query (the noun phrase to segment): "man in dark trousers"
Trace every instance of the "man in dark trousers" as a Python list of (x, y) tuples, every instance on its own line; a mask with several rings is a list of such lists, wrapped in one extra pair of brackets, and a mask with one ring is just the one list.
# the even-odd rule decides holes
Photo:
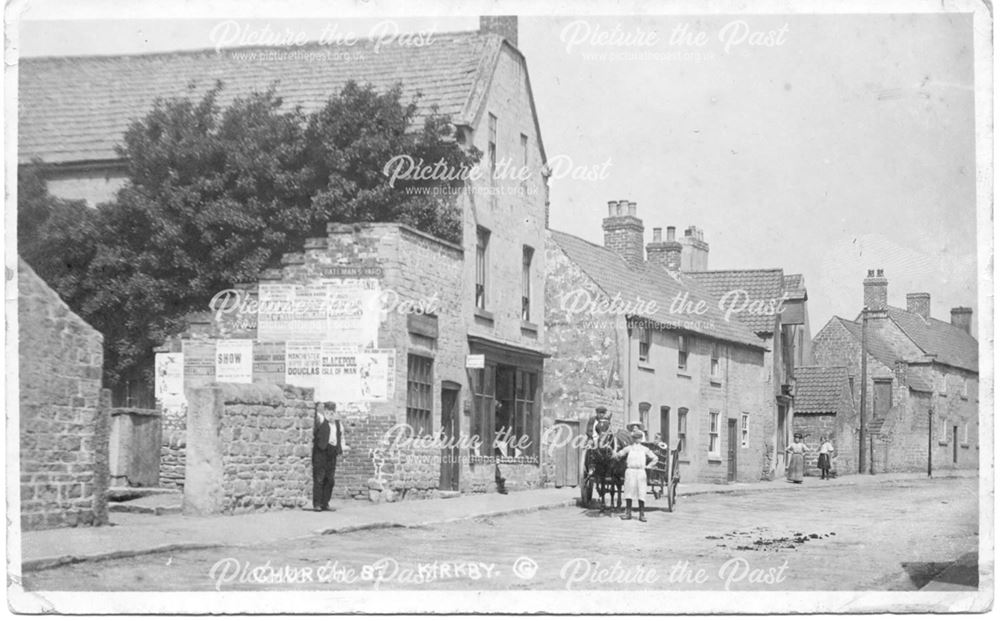
[(337, 457), (341, 454), (346, 447), (345, 437), (342, 425), (338, 420), (330, 421), (327, 417), (327, 412), (331, 413), (336, 411), (336, 404), (329, 402), (321, 405), (317, 403), (315, 411), (314, 438), (312, 457), (313, 479), (313, 510), (318, 511), (328, 511), (334, 483)]

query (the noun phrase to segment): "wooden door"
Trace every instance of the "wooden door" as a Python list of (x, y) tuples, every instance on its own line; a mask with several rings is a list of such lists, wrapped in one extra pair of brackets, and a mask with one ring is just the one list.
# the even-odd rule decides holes
[(452, 388), (442, 388), (441, 395), (441, 432), (446, 439), (448, 447), (441, 449), (441, 456), (439, 490), (459, 490), (459, 455), (457, 447), (450, 446), (456, 443), (459, 436), (457, 409), (459, 390)]
[(728, 419), (728, 431), (727, 438), (728, 442), (727, 451), (728, 458), (727, 477), (727, 482), (733, 482), (737, 480), (737, 460), (739, 443), (738, 442), (738, 432), (736, 419)]
[(660, 411), (660, 427), (661, 441), (665, 443), (668, 447), (672, 446), (670, 440), (671, 439), (670, 432), (670, 407), (666, 406), (661, 406)]
[[(561, 446), (555, 448), (553, 455), (555, 470), (555, 487), (576, 487), (579, 483), (579, 476), (581, 453), (578, 447), (573, 446), (573, 442), (567, 441)], [(556, 434), (557, 438), (573, 439), (577, 437), (580, 432), (580, 421), (557, 420), (556, 425), (564, 425), (569, 428), (568, 432)]]

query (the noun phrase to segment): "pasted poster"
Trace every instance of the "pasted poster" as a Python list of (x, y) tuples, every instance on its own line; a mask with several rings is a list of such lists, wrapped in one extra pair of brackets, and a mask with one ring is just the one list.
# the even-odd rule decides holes
[(216, 368), (215, 379), (219, 382), (242, 383), (252, 383), (253, 353), (253, 341), (249, 339), (221, 339), (216, 341), (216, 349), (215, 356)]
[(213, 340), (183, 340), (182, 344), (184, 375), (184, 386), (185, 390), (215, 382), (215, 359), (216, 347)]
[(374, 278), (332, 279), (315, 281), (308, 284), (260, 284), (258, 293), (257, 339), (263, 341), (323, 341), (364, 348), (375, 347), (380, 319), (379, 298), (379, 280)]
[(186, 401), (184, 394), (184, 354), (177, 352), (155, 353), (155, 397), (162, 407), (171, 407), (183, 405)]
[(300, 387), (313, 388), (315, 392), (314, 399), (322, 400), (319, 395), (321, 378), (320, 370), (322, 350), (320, 342), (297, 342), (291, 341), (285, 343), (286, 356), (285, 371), (286, 376), (285, 383)]
[(281, 384), (286, 383), (286, 357), (285, 342), (256, 342), (253, 348), (253, 382), (258, 383)]
[(395, 387), (395, 349), (390, 349), (362, 351), (358, 354), (359, 362), (360, 392), (359, 397), (361, 401), (386, 401), (392, 398)]
[(341, 402), (357, 402), (361, 400), (361, 388), (359, 372), (358, 351), (356, 347), (345, 346), (335, 343), (324, 342), (322, 346), (322, 363), (321, 368), (322, 380), (318, 400)]

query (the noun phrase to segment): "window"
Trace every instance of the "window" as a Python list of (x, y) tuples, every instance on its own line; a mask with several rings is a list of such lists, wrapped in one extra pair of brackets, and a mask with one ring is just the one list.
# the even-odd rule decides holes
[(939, 440), (940, 444), (947, 444), (948, 440), (949, 425), (947, 419), (943, 419), (941, 422), (941, 426)]
[(749, 421), (750, 417), (748, 413), (743, 413), (741, 416), (741, 447), (745, 448), (749, 447)]
[(719, 438), (719, 425), (720, 413), (714, 411), (710, 413), (709, 438), (709, 455), (717, 455), (720, 453)]
[(529, 246), (523, 246), (522, 265), (522, 291), (521, 314), (521, 320), (530, 322), (531, 312), (531, 266), (534, 250)]
[(493, 183), (495, 179), (495, 175), (497, 164), (497, 117), (491, 113), (488, 115), (488, 152), (490, 172), (490, 182)]
[(648, 362), (649, 358), (651, 341), (651, 331), (644, 325), (646, 324), (639, 322), (635, 327), (638, 343), (638, 356), (640, 362)]
[(431, 419), (433, 383), (432, 373), (433, 359), (411, 354), (408, 357), (407, 380), (407, 422), (418, 436), (426, 435), (432, 433), (432, 423)]
[(967, 422), (963, 424), (962, 440), (962, 444), (967, 446), (969, 443), (969, 425)]
[[(513, 456), (535, 456), (539, 455), (538, 421), (536, 403), (537, 374), (517, 369), (515, 376), (515, 413), (512, 440), (517, 446), (526, 448), (516, 450)], [(528, 441), (517, 442), (523, 437), (527, 437)]]
[(884, 418), (892, 407), (892, 380), (879, 380), (874, 380), (873, 403), (873, 414), (875, 418)]
[(961, 399), (968, 399), (969, 393), (969, 378), (962, 378), (962, 382)]
[(718, 379), (721, 375), (720, 354), (721, 346), (718, 344), (713, 344), (711, 354), (711, 364), (710, 369), (711, 377)]
[(943, 395), (947, 395), (947, 379), (946, 375), (942, 373), (936, 377), (936, 387), (939, 394)]
[(639, 420), (642, 424), (644, 429), (649, 430), (649, 412), (652, 404), (645, 402), (641, 402), (639, 405)]
[(492, 456), (492, 447), (494, 439), (494, 421), (493, 417), (494, 409), (496, 366), (487, 364), (484, 369), (470, 369), (470, 386), (473, 397), (473, 414), (471, 424), (471, 433), (477, 441), (478, 453), (482, 456)]
[(687, 370), (688, 352), (688, 337), (684, 335), (678, 335), (678, 370)]
[(681, 407), (678, 411), (678, 416), (677, 420), (678, 428), (678, 442), (679, 452), (682, 454), (686, 454), (687, 442), (686, 444), (687, 426), (687, 422), (688, 408)]
[(490, 237), (490, 231), (481, 227), (477, 227), (476, 266), (475, 303), (477, 309), (486, 309), (486, 294), (488, 262), (488, 249)]

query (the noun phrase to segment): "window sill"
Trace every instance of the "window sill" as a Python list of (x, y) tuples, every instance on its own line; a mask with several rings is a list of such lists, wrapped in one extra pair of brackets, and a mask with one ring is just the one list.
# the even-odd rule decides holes
[(949, 442), (945, 441), (939, 441), (938, 444), (940, 446), (947, 446)]
[(521, 325), (521, 331), (523, 336), (528, 336), (533, 338), (537, 338), (538, 334), (538, 325), (527, 321), (522, 320)]
[(722, 380), (720, 379), (712, 379), (711, 377), (709, 381), (711, 386), (720, 387), (722, 386)]
[(711, 464), (721, 464), (722, 460), (720, 456), (710, 456), (707, 461)]
[(689, 464), (691, 463), (690, 458), (679, 458), (678, 461), (678, 463), (683, 464)]
[(655, 373), (655, 368), (643, 362), (638, 362), (637, 367), (639, 370), (651, 373)]
[(494, 322), (494, 316), (492, 312), (477, 308), (474, 311), (474, 316), (476, 320), (478, 320), (489, 323), (491, 326)]
[(966, 443), (962, 443), (964, 444), (960, 444), (960, 447), (964, 449), (966, 449), (970, 448), (970, 445)]
[(678, 378), (691, 379), (692, 379), (692, 376), (686, 373), (682, 372), (679, 372), (676, 374)]
[(963, 401), (967, 401), (970, 399), (966, 396), (963, 396), (959, 398)]

